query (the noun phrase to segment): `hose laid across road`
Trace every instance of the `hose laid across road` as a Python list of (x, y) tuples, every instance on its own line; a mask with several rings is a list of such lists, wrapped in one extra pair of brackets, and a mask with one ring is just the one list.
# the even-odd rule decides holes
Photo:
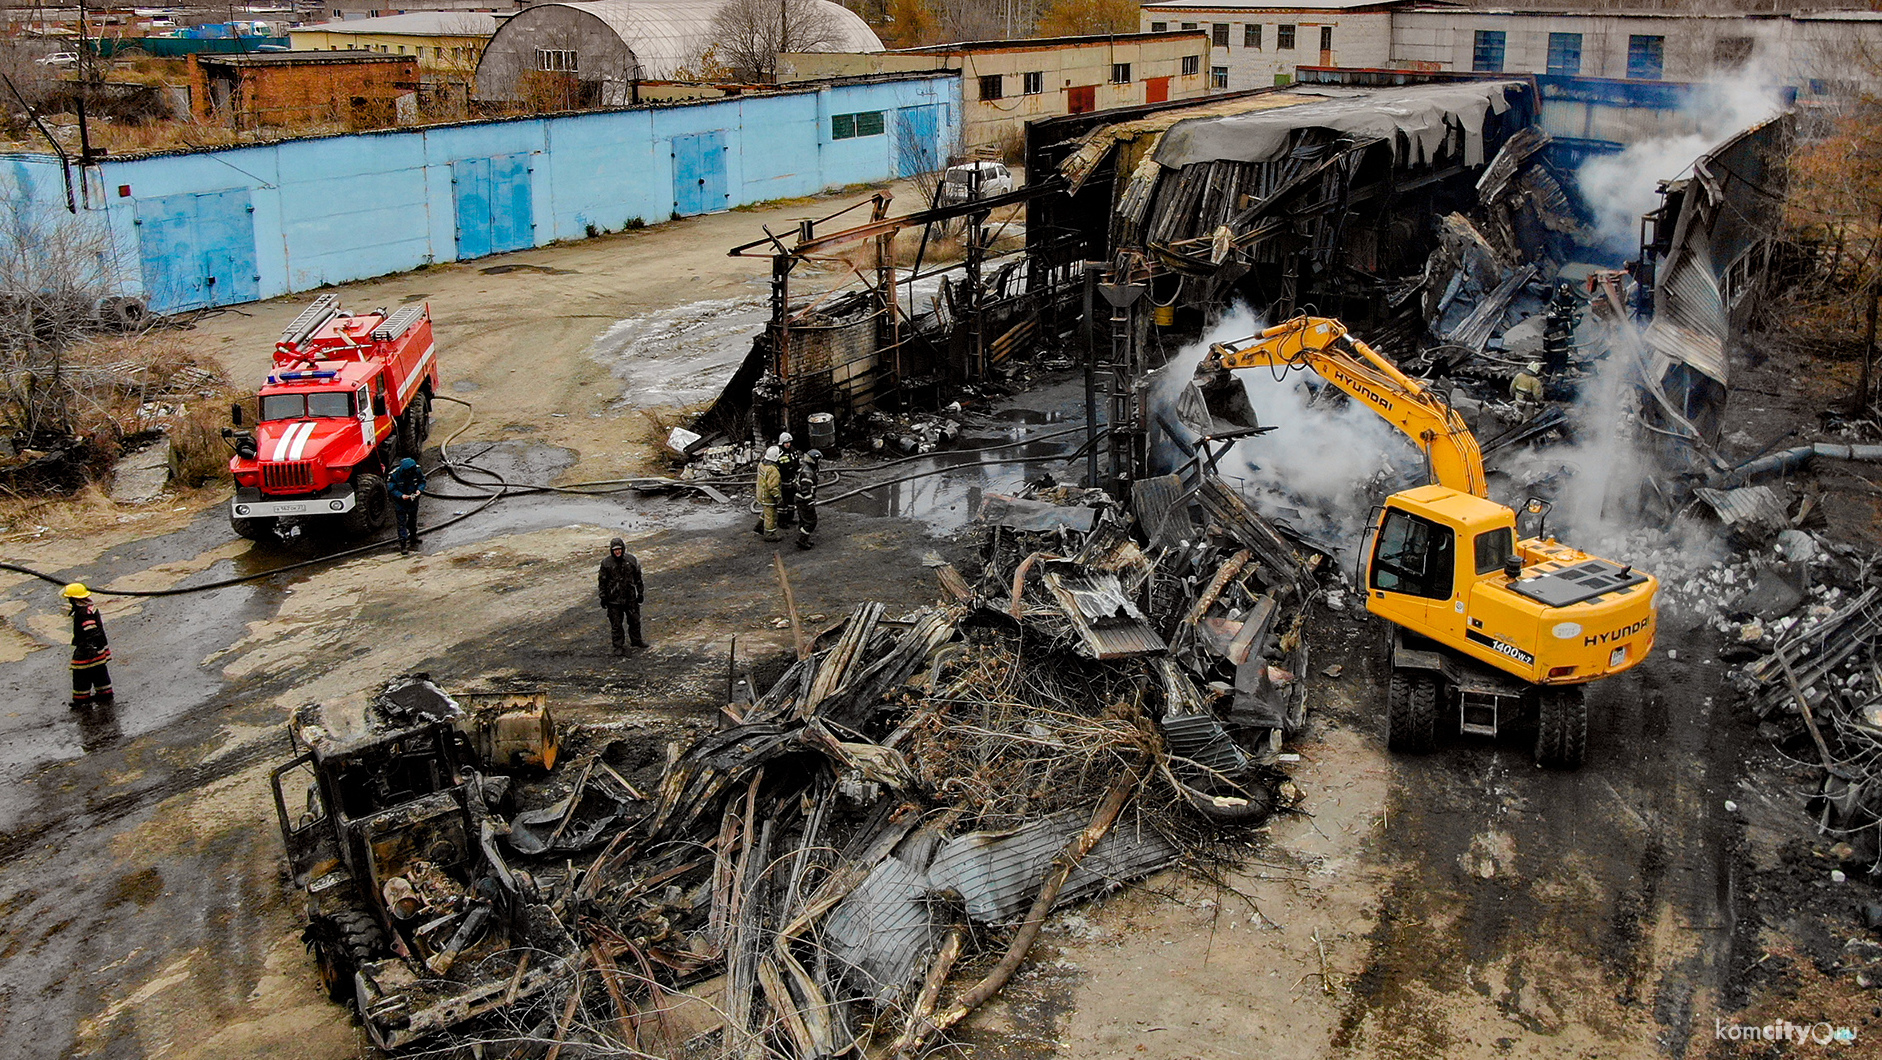
[[(440, 462), (432, 471), (442, 468), (449, 477), (464, 486), (489, 492), (475, 495), (435, 495), (441, 499), (481, 501), (472, 509), (419, 529), (420, 535), (433, 533), (469, 519), (504, 497), (544, 493), (560, 493), (597, 496), (649, 487), (694, 487), (694, 482), (653, 476), (599, 480), (558, 485), (512, 483), (498, 472), (464, 460), (453, 459), (448, 448), (475, 420), (471, 415), (440, 444)], [(94, 595), (142, 598), (180, 596), (230, 587), (371, 552), (394, 544), (394, 538), (369, 543), (245, 575), (234, 576), (196, 585), (158, 590), (115, 589), (87, 584)], [(859, 487), (818, 502), (825, 505), (885, 486), (973, 466), (998, 463), (1028, 463), (1075, 458), (1083, 449), (1070, 454), (999, 460), (981, 460), (939, 467)], [(949, 453), (970, 455), (1045, 441), (1087, 429), (1082, 425), (1050, 434)], [(62, 587), (68, 579), (21, 565), (0, 561), (0, 568)], [(921, 454), (888, 461), (867, 470), (877, 470), (918, 459), (932, 459), (937, 454)], [(453, 402), (475, 412), (470, 402), (440, 394), (433, 399)], [(490, 477), (494, 482), (468, 481), (465, 472)], [(699, 486), (716, 480), (700, 480)]]

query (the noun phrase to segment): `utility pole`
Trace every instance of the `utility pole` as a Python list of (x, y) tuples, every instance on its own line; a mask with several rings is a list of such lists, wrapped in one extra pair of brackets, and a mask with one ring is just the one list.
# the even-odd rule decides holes
[(89, 88), (91, 60), (88, 30), (88, 11), (84, 0), (78, 0), (80, 48), (78, 58), (79, 90), (75, 102), (80, 138), (80, 152), (79, 161), (82, 176), (84, 167), (91, 164), (93, 160), (89, 139), (86, 106)]

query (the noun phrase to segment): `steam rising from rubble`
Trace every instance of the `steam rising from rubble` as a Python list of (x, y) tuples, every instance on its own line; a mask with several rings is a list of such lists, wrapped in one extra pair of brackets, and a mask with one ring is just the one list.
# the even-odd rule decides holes
[(1782, 111), (1784, 104), (1779, 87), (1781, 79), (1755, 64), (1733, 74), (1733, 81), (1697, 84), (1679, 113), (1694, 129), (1689, 133), (1635, 142), (1616, 154), (1591, 157), (1575, 174), (1583, 203), (1596, 214), (1596, 237), (1601, 247), (1615, 255), (1615, 262), (1634, 256), (1638, 249), (1640, 216), (1659, 207), (1658, 182), (1679, 178), (1700, 155), (1735, 134)]
[[(1301, 531), (1346, 550), (1356, 545), (1380, 479), (1386, 479), (1387, 491), (1423, 481), (1423, 460), (1414, 447), (1373, 412), (1349, 401), (1309, 371), (1289, 371), (1278, 379), (1269, 370), (1253, 369), (1237, 372), (1261, 425), (1277, 428), (1269, 433), (1237, 442), (1219, 464), (1221, 474), (1268, 516), (1280, 516)], [(1165, 423), (1176, 424), (1175, 403), (1211, 343), (1243, 338), (1266, 327), (1246, 305), (1237, 305), (1206, 332), (1202, 340), (1184, 349), (1154, 376), (1151, 405)], [(1155, 456), (1159, 467), (1168, 471), (1185, 458), (1168, 443)]]

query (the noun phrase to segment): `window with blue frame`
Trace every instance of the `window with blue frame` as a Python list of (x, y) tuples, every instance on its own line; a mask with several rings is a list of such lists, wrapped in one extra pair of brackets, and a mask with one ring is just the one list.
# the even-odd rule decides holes
[(1478, 72), (1501, 72), (1504, 66), (1506, 43), (1506, 35), (1504, 31), (1491, 31), (1479, 30), (1474, 33), (1473, 61), (1472, 70)]
[(1664, 61), (1664, 37), (1656, 35), (1629, 35), (1627, 77), (1631, 79), (1659, 80), (1662, 76)]
[(1579, 75), (1581, 65), (1582, 35), (1578, 33), (1559, 33), (1551, 32), (1548, 38), (1547, 73), (1553, 75)]

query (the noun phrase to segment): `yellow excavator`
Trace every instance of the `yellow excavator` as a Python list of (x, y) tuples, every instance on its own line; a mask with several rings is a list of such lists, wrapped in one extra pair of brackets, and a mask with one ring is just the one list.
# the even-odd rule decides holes
[(1459, 414), (1423, 384), (1408, 376), (1332, 318), (1299, 317), (1242, 340), (1212, 345), (1178, 406), (1179, 419), (1203, 436), (1244, 434), (1257, 426), (1237, 371), (1250, 368), (1309, 369), (1381, 416), (1410, 438), (1425, 456), (1431, 484), (1390, 495), (1370, 529), (1364, 583), (1368, 611), (1392, 624), (1387, 742), (1396, 751), (1425, 752), (1436, 746), (1440, 716), (1456, 716), (1461, 733), (1494, 736), (1519, 713), (1536, 713), (1536, 761), (1544, 767), (1579, 767), (1587, 740), (1586, 684), (1631, 668), (1649, 655), (1655, 637), (1657, 579), (1628, 565), (1601, 559), (1541, 536), (1547, 505), (1531, 500), (1524, 509), (1537, 520), (1533, 536), (1518, 540), (1516, 511), (1490, 500), (1479, 444)]

